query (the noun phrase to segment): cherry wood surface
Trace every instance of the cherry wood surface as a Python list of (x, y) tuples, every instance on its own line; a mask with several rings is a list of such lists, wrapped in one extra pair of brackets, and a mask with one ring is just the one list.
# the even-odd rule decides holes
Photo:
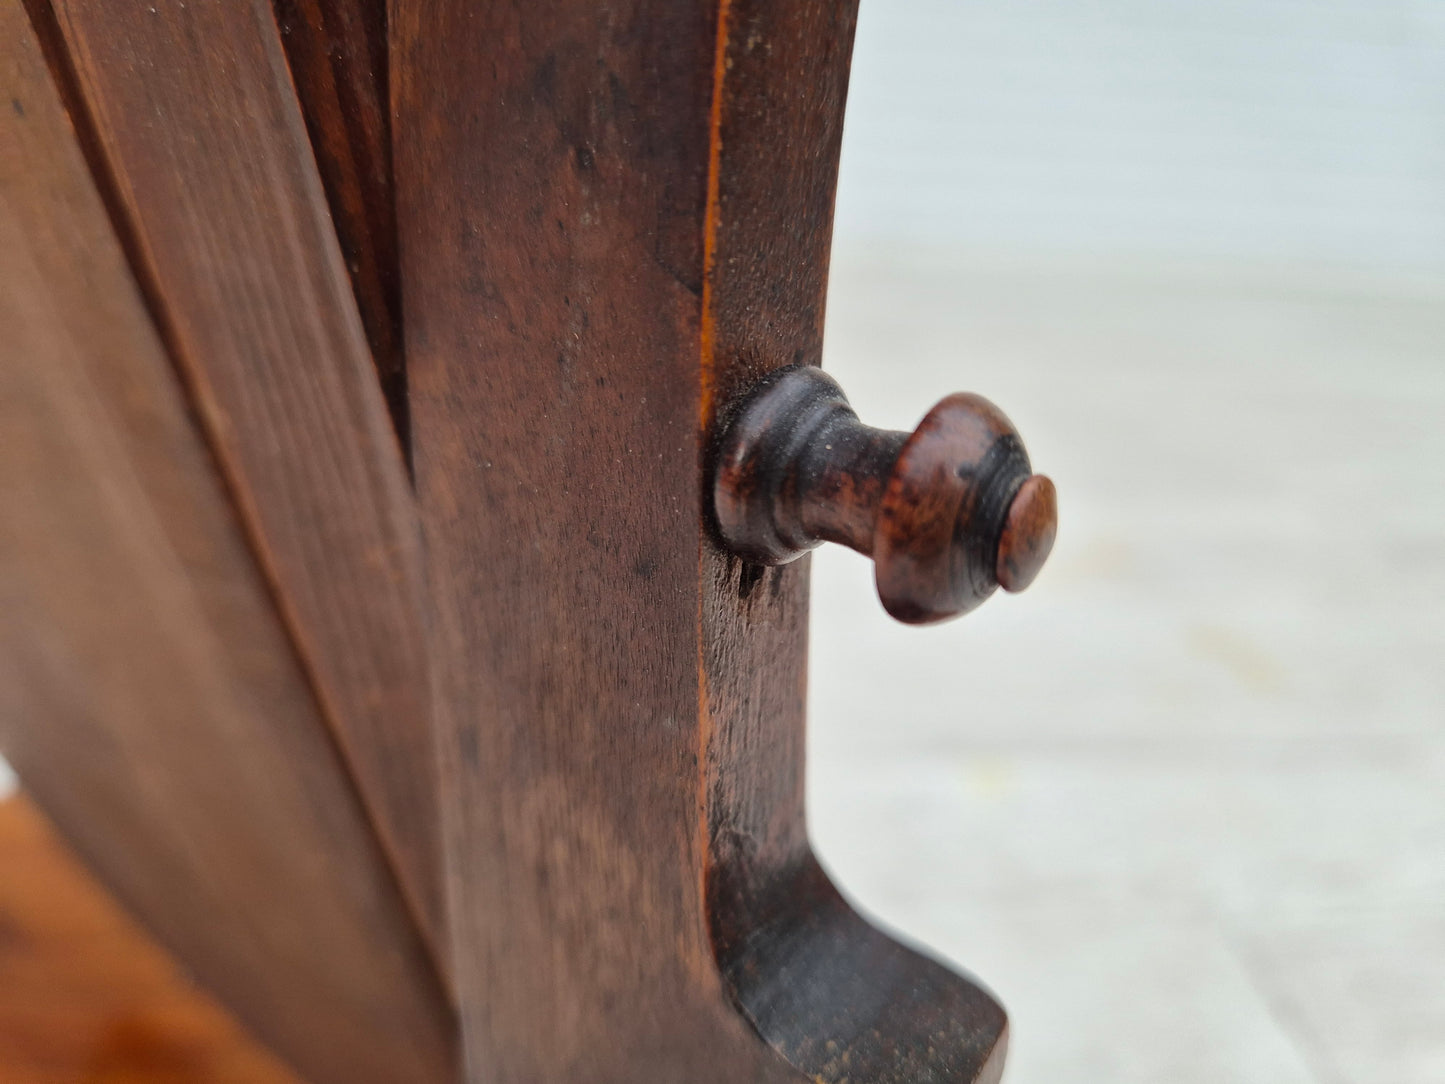
[(205, 991), (201, 990), (101, 887), (27, 799), (14, 796), (0, 802), (0, 1029), (0, 1079), (9, 1084), (300, 1084), (299, 1078), (238, 1025)]
[(320, 699), (408, 899), (444, 967), (439, 840), (417, 529), (405, 464), (382, 396), (271, 8), (264, 0), (226, 2), (55, 0), (54, 11), (75, 74), (81, 105), (122, 215), (141, 280)]
[(316, 1084), (437, 1082), (452, 1073), (453, 1025), (444, 994), (341, 757), (216, 459), (143, 302), (19, 0), (0, 0), (0, 345), (0, 434), (0, 599), (0, 745), (33, 796), (117, 897), (260, 1037)]
[(773, 368), (820, 360), (833, 195), (855, 9), (847, 0), (648, 0), (467, 3), (463, 0), (393, 0), (390, 33), (396, 197), (415, 476), (429, 562), (449, 895), (459, 1003), (470, 1081), (997, 1081), (1007, 1030), (1003, 1011), (976, 985), (892, 941), (853, 913), (812, 859), (802, 813), (807, 558), (773, 570), (746, 565), (717, 546), (706, 519), (703, 478), (710, 438), (738, 394)]

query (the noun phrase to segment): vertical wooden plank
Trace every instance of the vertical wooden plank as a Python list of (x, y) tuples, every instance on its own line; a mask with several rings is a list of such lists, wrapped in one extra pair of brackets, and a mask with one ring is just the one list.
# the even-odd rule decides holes
[(403, 0), (392, 5), (397, 191), (415, 466), (433, 587), (456, 973), (471, 1081), (780, 1081), (797, 1079), (732, 1010), (713, 962), (702, 910), (703, 843), (698, 724), (698, 332), (715, 12), (710, 3), (639, 0), (606, 4)]
[(451, 1072), (451, 1022), (446, 1002), (203, 439), (138, 292), (18, 0), (0, 0), (0, 398), (0, 744), (35, 797), (122, 901), (265, 1041), (317, 1084), (436, 1082)]
[(187, 979), (177, 966), (90, 877), (23, 795), (0, 801), (0, 951), (0, 1078), (8, 1084), (56, 1084), (64, 1081), (141, 1082), (153, 1084), (300, 1084), (297, 1078), (243, 1030), (214, 1001)]
[(54, 7), (92, 127), (133, 242), (133, 254), (222, 467), (382, 841), (440, 964), (444, 964), (435, 754), (430, 725), (430, 683), (423, 639), (418, 535), (407, 474), (373, 368), (269, 2), (199, 3), (182, 0), (55, 0)]
[(833, 193), (854, 13), (850, 0), (651, 0), (466, 3), (461, 0), (392, 0), (392, 51), (397, 197), (417, 489), (431, 565), (449, 875), (463, 1028), (472, 1080), (995, 1081), (1001, 1068), (1003, 1013), (976, 986), (879, 935), (842, 901), (808, 851), (802, 800), (807, 563), (763, 573), (724, 558), (708, 535), (701, 482), (709, 429), (734, 393), (770, 368), (819, 359)]

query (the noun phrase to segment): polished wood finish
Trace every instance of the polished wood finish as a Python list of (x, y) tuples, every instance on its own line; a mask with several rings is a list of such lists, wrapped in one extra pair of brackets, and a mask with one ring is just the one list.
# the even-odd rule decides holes
[(0, 1038), (0, 1080), (15, 1084), (300, 1084), (299, 1078), (250, 1036), (205, 992), (194, 985), (177, 965), (96, 882), (26, 799), (17, 795), (0, 801)]
[(435, 756), (430, 725), (430, 680), (424, 643), (419, 539), (407, 472), (378, 384), (270, 5), (263, 0), (211, 3), (151, 0), (140, 6), (104, 0), (54, 0), (55, 13), (76, 74), (80, 98), (126, 225), (141, 278), (251, 539), (387, 853), (442, 967), (445, 963)]
[(807, 561), (764, 570), (724, 553), (707, 530), (702, 466), (717, 410), (773, 369), (819, 360), (833, 196), (855, 7), (844, 0), (627, 0), (611, 4), (394, 0), (391, 23), (396, 185), (416, 481), (430, 564), (449, 879), (459, 997), (470, 1081), (997, 1081), (1007, 1031), (1004, 1013), (978, 986), (886, 938), (849, 909), (811, 857), (802, 814)]
[(908, 623), (928, 623), (964, 614), (986, 600), (998, 586), (1017, 592), (1033, 581), (1051, 550), (1056, 532), (1057, 508), (1053, 483), (1032, 473), (1020, 436), (999, 409), (980, 396), (953, 394), (934, 407), (912, 434), (872, 428), (861, 423), (836, 381), (818, 369), (802, 365), (767, 376), (727, 411), (710, 465), (713, 511), (722, 544), (745, 560), (766, 565), (786, 564), (826, 540), (842, 543), (875, 560), (879, 595), (889, 614)]
[(19, 0), (0, 0), (0, 245), (0, 425), (5, 448), (0, 467), (0, 745), (37, 801), (122, 902), (252, 1029), (314, 1084), (434, 1084), (452, 1073), (452, 1021), (428, 956), (365, 814), (215, 459), (142, 300)]
[(1052, 481), (1045, 476), (1035, 475), (1026, 479), (1009, 504), (1003, 527), (998, 537), (995, 570), (995, 578), (1004, 590), (1014, 593), (1024, 590), (1035, 580), (1053, 547), (1057, 530), (1057, 495)]

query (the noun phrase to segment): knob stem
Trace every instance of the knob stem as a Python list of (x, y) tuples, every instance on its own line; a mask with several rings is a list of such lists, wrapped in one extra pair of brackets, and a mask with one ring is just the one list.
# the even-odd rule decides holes
[(909, 433), (867, 427), (849, 408), (834, 410), (794, 461), (794, 484), (797, 493), (796, 514), (804, 533), (815, 546), (819, 540), (844, 544), (866, 556), (872, 556), (876, 523), (887, 482)]
[(869, 427), (859, 420), (836, 381), (815, 367), (797, 367), (772, 373), (745, 396), (724, 424), (714, 457), (712, 495), (717, 526), (725, 547), (747, 560), (768, 566), (790, 562), (824, 541), (838, 542), (873, 558), (880, 597), (889, 613), (908, 623), (927, 623), (960, 614), (978, 605), (999, 586), (1018, 591), (1030, 583), (1051, 549), (1056, 527), (1056, 499), (1049, 479), (1033, 475), (1020, 438), (1001, 411), (979, 396), (955, 394), (938, 403), (912, 434)]

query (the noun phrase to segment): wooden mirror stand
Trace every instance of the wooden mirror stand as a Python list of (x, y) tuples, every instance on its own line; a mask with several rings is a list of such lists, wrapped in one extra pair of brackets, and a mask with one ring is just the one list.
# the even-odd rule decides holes
[[(752, 388), (820, 361), (833, 203), (856, 5), (848, 0), (234, 0), (0, 0), (0, 325), (6, 328), (0, 452), (0, 745), (31, 795), (125, 906), (268, 1047), (315, 1084), (638, 1082), (996, 1082), (1003, 1070), (1007, 1017), (980, 985), (895, 941), (853, 912), (811, 855), (803, 805), (808, 559), (765, 565), (729, 553), (710, 485), (716, 441)], [(1003, 428), (949, 416), (947, 433), (993, 435), (917, 492), (948, 500), (922, 589), (889, 596), (966, 609), (996, 585), (1023, 586), (1052, 541), (1053, 500)], [(871, 476), (837, 463), (806, 506), (819, 523), (848, 515), (839, 486), (876, 487), (868, 526), (919, 507), (902, 434)], [(894, 525), (888, 568), (924, 567), (918, 527)]]

